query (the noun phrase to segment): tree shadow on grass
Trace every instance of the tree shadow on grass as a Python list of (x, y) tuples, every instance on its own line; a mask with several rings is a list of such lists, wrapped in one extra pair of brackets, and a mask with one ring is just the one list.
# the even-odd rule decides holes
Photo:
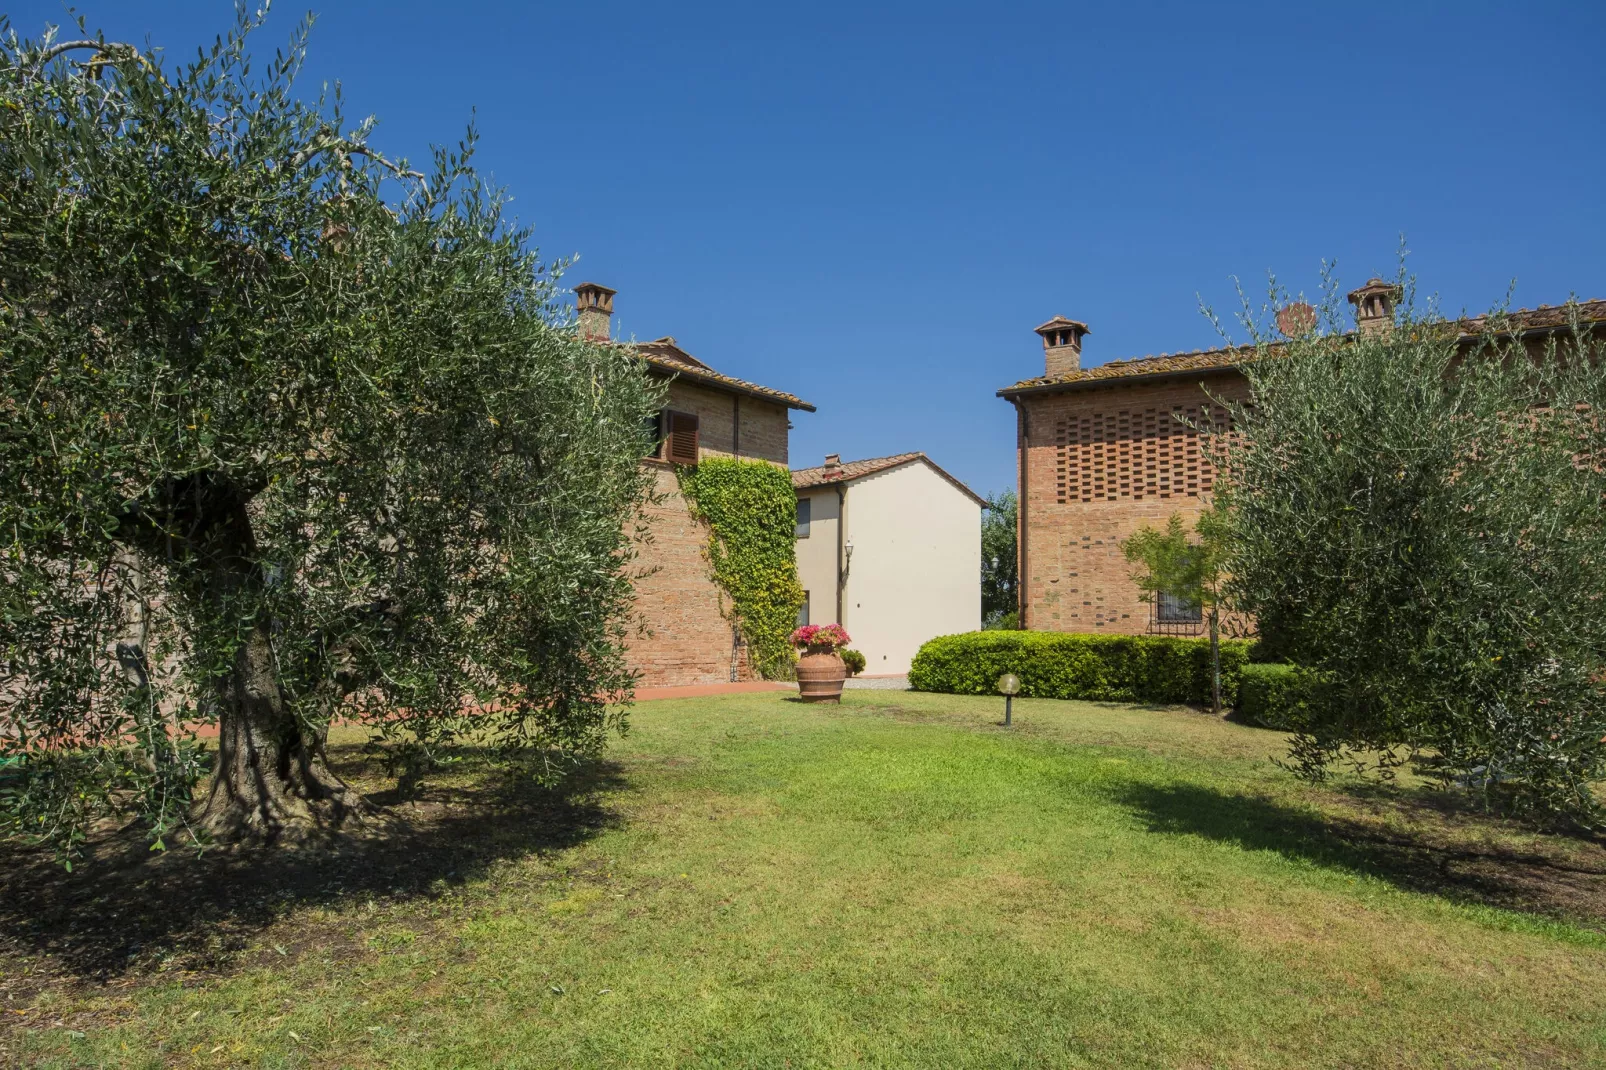
[[(0, 853), (0, 961), (9, 958), (0, 991), (12, 1001), (45, 983), (109, 981), (149, 972), (213, 972), (237, 963), (254, 936), (304, 907), (437, 899), (490, 870), (499, 861), (560, 851), (585, 842), (617, 821), (599, 796), (623, 783), (619, 766), (605, 761), (586, 765), (555, 787), (546, 788), (472, 754), (467, 774), (454, 771), (407, 791), (374, 791), (368, 799), (388, 808), (366, 832), (289, 847), (212, 849), (200, 855), (183, 846), (152, 854), (141, 829), (127, 829), (94, 838), (85, 859), (69, 875), (42, 852), (10, 849)], [(340, 774), (366, 788), (372, 773), (354, 747), (330, 749)], [(353, 948), (323, 946), (324, 954), (350, 954)], [(34, 980), (19, 979), (19, 959)]]
[(1459, 808), (1402, 794), (1391, 798), (1375, 793), (1368, 795), (1369, 812), (1355, 815), (1324, 813), (1258, 796), (1226, 792), (1194, 784), (1159, 785), (1132, 783), (1120, 792), (1120, 801), (1144, 817), (1151, 832), (1196, 835), (1253, 850), (1266, 850), (1331, 868), (1379, 877), (1401, 888), (1467, 902), (1559, 918), (1606, 930), (1606, 844), (1597, 838), (1541, 837)]

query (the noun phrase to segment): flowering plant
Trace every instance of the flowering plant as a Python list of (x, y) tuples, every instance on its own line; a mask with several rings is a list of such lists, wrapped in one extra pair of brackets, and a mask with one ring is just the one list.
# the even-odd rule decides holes
[(807, 625), (797, 628), (790, 636), (791, 643), (799, 647), (827, 646), (834, 650), (841, 648), (851, 641), (849, 636), (839, 623), (823, 625)]

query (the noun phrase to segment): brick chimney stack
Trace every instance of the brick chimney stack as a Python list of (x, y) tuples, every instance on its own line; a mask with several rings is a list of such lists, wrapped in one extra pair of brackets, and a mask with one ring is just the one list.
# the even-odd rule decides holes
[(1091, 331), (1085, 323), (1070, 320), (1062, 316), (1057, 316), (1034, 329), (1042, 337), (1045, 354), (1045, 375), (1050, 378), (1059, 378), (1080, 370), (1081, 338)]
[(1392, 328), (1394, 320), (1394, 305), (1401, 295), (1401, 287), (1374, 277), (1363, 286), (1347, 294), (1349, 302), (1356, 306), (1356, 326), (1361, 335), (1369, 335), (1387, 331)]
[(839, 470), (841, 466), (840, 453), (833, 453), (825, 455), (825, 460), (824, 467), (829, 471)]
[(611, 337), (611, 316), (613, 309), (613, 299), (617, 291), (589, 282), (584, 282), (575, 288), (579, 332), (581, 337), (589, 341), (608, 341)]

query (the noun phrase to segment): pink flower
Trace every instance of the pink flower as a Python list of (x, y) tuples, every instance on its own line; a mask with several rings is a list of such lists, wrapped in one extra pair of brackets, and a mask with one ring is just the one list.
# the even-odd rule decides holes
[(799, 647), (827, 646), (834, 650), (846, 646), (851, 640), (845, 630), (837, 623), (823, 625), (806, 625), (795, 630), (790, 637), (790, 642)]

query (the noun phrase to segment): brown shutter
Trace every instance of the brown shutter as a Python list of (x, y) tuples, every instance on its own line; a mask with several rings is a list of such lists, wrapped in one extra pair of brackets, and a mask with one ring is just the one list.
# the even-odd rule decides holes
[(675, 412), (668, 412), (668, 459), (671, 463), (693, 465), (698, 463), (699, 456), (698, 417), (691, 414)]

